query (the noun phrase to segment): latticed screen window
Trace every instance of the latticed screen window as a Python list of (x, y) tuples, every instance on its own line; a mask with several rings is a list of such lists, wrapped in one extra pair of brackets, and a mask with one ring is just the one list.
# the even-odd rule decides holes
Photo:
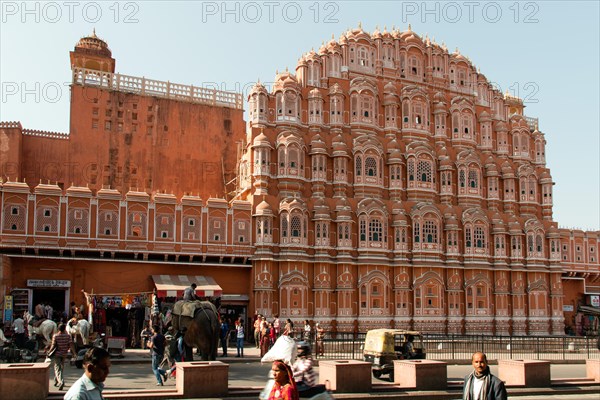
[(367, 157), (365, 161), (365, 165), (366, 175), (369, 176), (377, 176), (377, 163), (375, 159), (371, 157)]
[(528, 235), (527, 241), (528, 243), (528, 250), (529, 252), (533, 252), (534, 246), (534, 239), (533, 235)]
[(344, 239), (349, 239), (350, 235), (350, 230), (349, 225), (346, 224), (344, 227)]
[(419, 223), (415, 223), (414, 226), (414, 239), (415, 243), (419, 243), (420, 241), (420, 225)]
[(359, 155), (357, 158), (356, 156), (356, 174), (357, 176), (361, 176), (362, 174), (362, 159)]
[(481, 227), (475, 227), (474, 231), (474, 235), (476, 247), (480, 248), (484, 248), (485, 246), (485, 236), (484, 229)]
[(541, 235), (537, 235), (536, 238), (536, 250), (537, 252), (541, 252), (542, 250), (542, 239)]
[(293, 216), (291, 220), (291, 236), (294, 237), (300, 237), (301, 229), (301, 221), (299, 216)]
[(419, 161), (417, 167), (417, 177), (418, 175), (420, 181), (425, 182), (432, 182), (431, 168), (431, 164), (427, 161)]
[(425, 221), (423, 228), (424, 240), (428, 243), (437, 243), (438, 239), (437, 234), (438, 236), (437, 229), (437, 224), (433, 221)]
[(459, 183), (460, 187), (465, 187), (465, 171), (461, 169), (459, 172)]
[(288, 235), (288, 224), (287, 215), (284, 215), (281, 220), (281, 233), (282, 237), (287, 237)]
[(409, 181), (414, 181), (414, 173), (415, 175), (414, 166), (414, 160), (410, 160), (408, 164), (408, 173)]
[(465, 231), (465, 239), (466, 247), (472, 247), (472, 233), (471, 228), (466, 228)]
[(360, 223), (360, 239), (361, 241), (365, 241), (366, 239), (366, 222), (363, 220), (361, 220)]
[(469, 180), (469, 187), (473, 188), (477, 188), (478, 186), (478, 174), (476, 170), (471, 169), (469, 172), (468, 178)]
[(369, 222), (369, 241), (379, 242), (382, 241), (382, 226), (381, 221), (377, 220), (379, 219), (374, 219)]

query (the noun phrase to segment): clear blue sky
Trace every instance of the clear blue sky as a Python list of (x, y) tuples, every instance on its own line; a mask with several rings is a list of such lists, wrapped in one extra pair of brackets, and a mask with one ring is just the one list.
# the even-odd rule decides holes
[(377, 26), (405, 30), (410, 22), (414, 31), (446, 44), (452, 52), (457, 46), (493, 83), (526, 101), (526, 115), (540, 118), (540, 129), (547, 138), (547, 164), (556, 183), (554, 194), (554, 218), (561, 226), (600, 229), (599, 54), (599, 1), (458, 1), (454, 2), (300, 1), (215, 2), (211, 1), (149, 2), (40, 2), (2, 1), (1, 6), (0, 45), (0, 81), (2, 85), (0, 121), (20, 121), (26, 128), (68, 132), (70, 67), (69, 54), (80, 37), (90, 34), (93, 28), (108, 43), (117, 62), (116, 72), (185, 84), (216, 86), (225, 90), (246, 91), (259, 78), (264, 82), (272, 82), (276, 70), (293, 69), (302, 53), (309, 51), (361, 22), (364, 29), (371, 33)]

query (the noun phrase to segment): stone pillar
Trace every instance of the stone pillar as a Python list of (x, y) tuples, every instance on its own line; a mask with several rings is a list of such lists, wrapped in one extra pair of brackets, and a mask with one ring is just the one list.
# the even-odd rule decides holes
[(229, 365), (219, 361), (200, 361), (198, 362), (178, 362), (176, 365), (177, 370), (176, 375), (176, 384), (177, 392), (185, 398), (220, 397), (228, 394), (228, 375)]
[(48, 397), (49, 389), (48, 385), (49, 381), (49, 363), (31, 363), (27, 364), (0, 364), (0, 399), (23, 400), (44, 400)]
[(417, 390), (445, 390), (447, 387), (447, 363), (441, 361), (429, 360), (394, 360), (394, 382), (404, 388), (413, 388)]
[(353, 360), (332, 360), (328, 361), (319, 361), (319, 383), (327, 385), (332, 391), (340, 393), (370, 393), (372, 386), (371, 368), (372, 364), (368, 362)]
[(536, 360), (498, 360), (498, 378), (506, 383), (507, 386), (543, 387), (550, 387), (551, 382), (550, 371), (550, 361)]

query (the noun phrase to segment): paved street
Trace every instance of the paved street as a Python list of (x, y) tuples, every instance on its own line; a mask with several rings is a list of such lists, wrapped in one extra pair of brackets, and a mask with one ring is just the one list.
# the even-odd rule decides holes
[[(162, 388), (156, 388), (156, 381), (151, 370), (150, 359), (146, 352), (138, 350), (129, 351), (123, 360), (114, 360), (107, 382), (107, 390), (148, 389), (166, 390), (175, 388), (175, 380), (168, 380)], [(246, 351), (251, 357), (246, 361), (238, 359), (229, 359), (229, 387), (260, 388), (265, 384), (270, 364), (261, 364), (254, 353), (254, 348)], [(555, 364), (551, 366), (551, 379), (585, 378), (585, 364)], [(448, 365), (448, 381), (462, 381), (463, 377), (471, 371), (470, 365)], [(532, 396), (518, 397), (523, 400), (561, 399), (572, 400), (579, 399), (583, 400), (592, 399), (598, 400), (598, 396), (579, 395), (575, 396), (562, 395), (558, 396)], [(72, 366), (65, 366), (66, 389), (81, 375), (83, 371)], [(51, 392), (57, 392), (53, 385), (53, 371), (51, 371), (50, 384)], [(384, 384), (391, 384), (385, 381), (373, 378), (373, 383)], [(497, 366), (491, 365), (492, 373), (497, 374)], [(134, 360), (140, 362), (134, 363), (129, 363)]]

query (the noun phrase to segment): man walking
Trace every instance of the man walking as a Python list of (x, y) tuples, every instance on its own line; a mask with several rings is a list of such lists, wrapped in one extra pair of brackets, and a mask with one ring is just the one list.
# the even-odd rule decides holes
[(75, 348), (70, 336), (66, 331), (66, 326), (64, 323), (60, 323), (58, 327), (58, 332), (53, 337), (50, 349), (56, 349), (54, 354), (51, 358), (54, 365), (54, 371), (55, 375), (54, 382), (54, 386), (58, 386), (61, 391), (64, 386), (63, 369), (64, 371), (64, 362), (70, 349), (73, 357), (76, 356)]
[(160, 333), (158, 325), (153, 325), (152, 330), (153, 335), (151, 338), (148, 346), (151, 350), (152, 362), (152, 369), (156, 378), (157, 382), (157, 386), (163, 386), (163, 378), (165, 382), (167, 379), (166, 371), (159, 368), (164, 355), (166, 341), (165, 337)]
[(488, 364), (487, 358), (485, 354), (481, 352), (475, 352), (472, 357), (473, 372), (465, 377), (463, 393), (463, 400), (507, 400), (507, 392), (504, 383), (496, 377), (491, 374)]
[(222, 354), (223, 357), (227, 357), (227, 351), (229, 336), (229, 327), (228, 320), (224, 315), (221, 320), (220, 333), (220, 337), (222, 349), (223, 353)]
[(104, 386), (104, 382), (109, 374), (111, 365), (110, 354), (104, 349), (95, 347), (88, 350), (85, 354), (83, 361), (84, 374), (81, 378), (77, 380), (64, 396), (64, 400), (103, 400), (102, 393)]

